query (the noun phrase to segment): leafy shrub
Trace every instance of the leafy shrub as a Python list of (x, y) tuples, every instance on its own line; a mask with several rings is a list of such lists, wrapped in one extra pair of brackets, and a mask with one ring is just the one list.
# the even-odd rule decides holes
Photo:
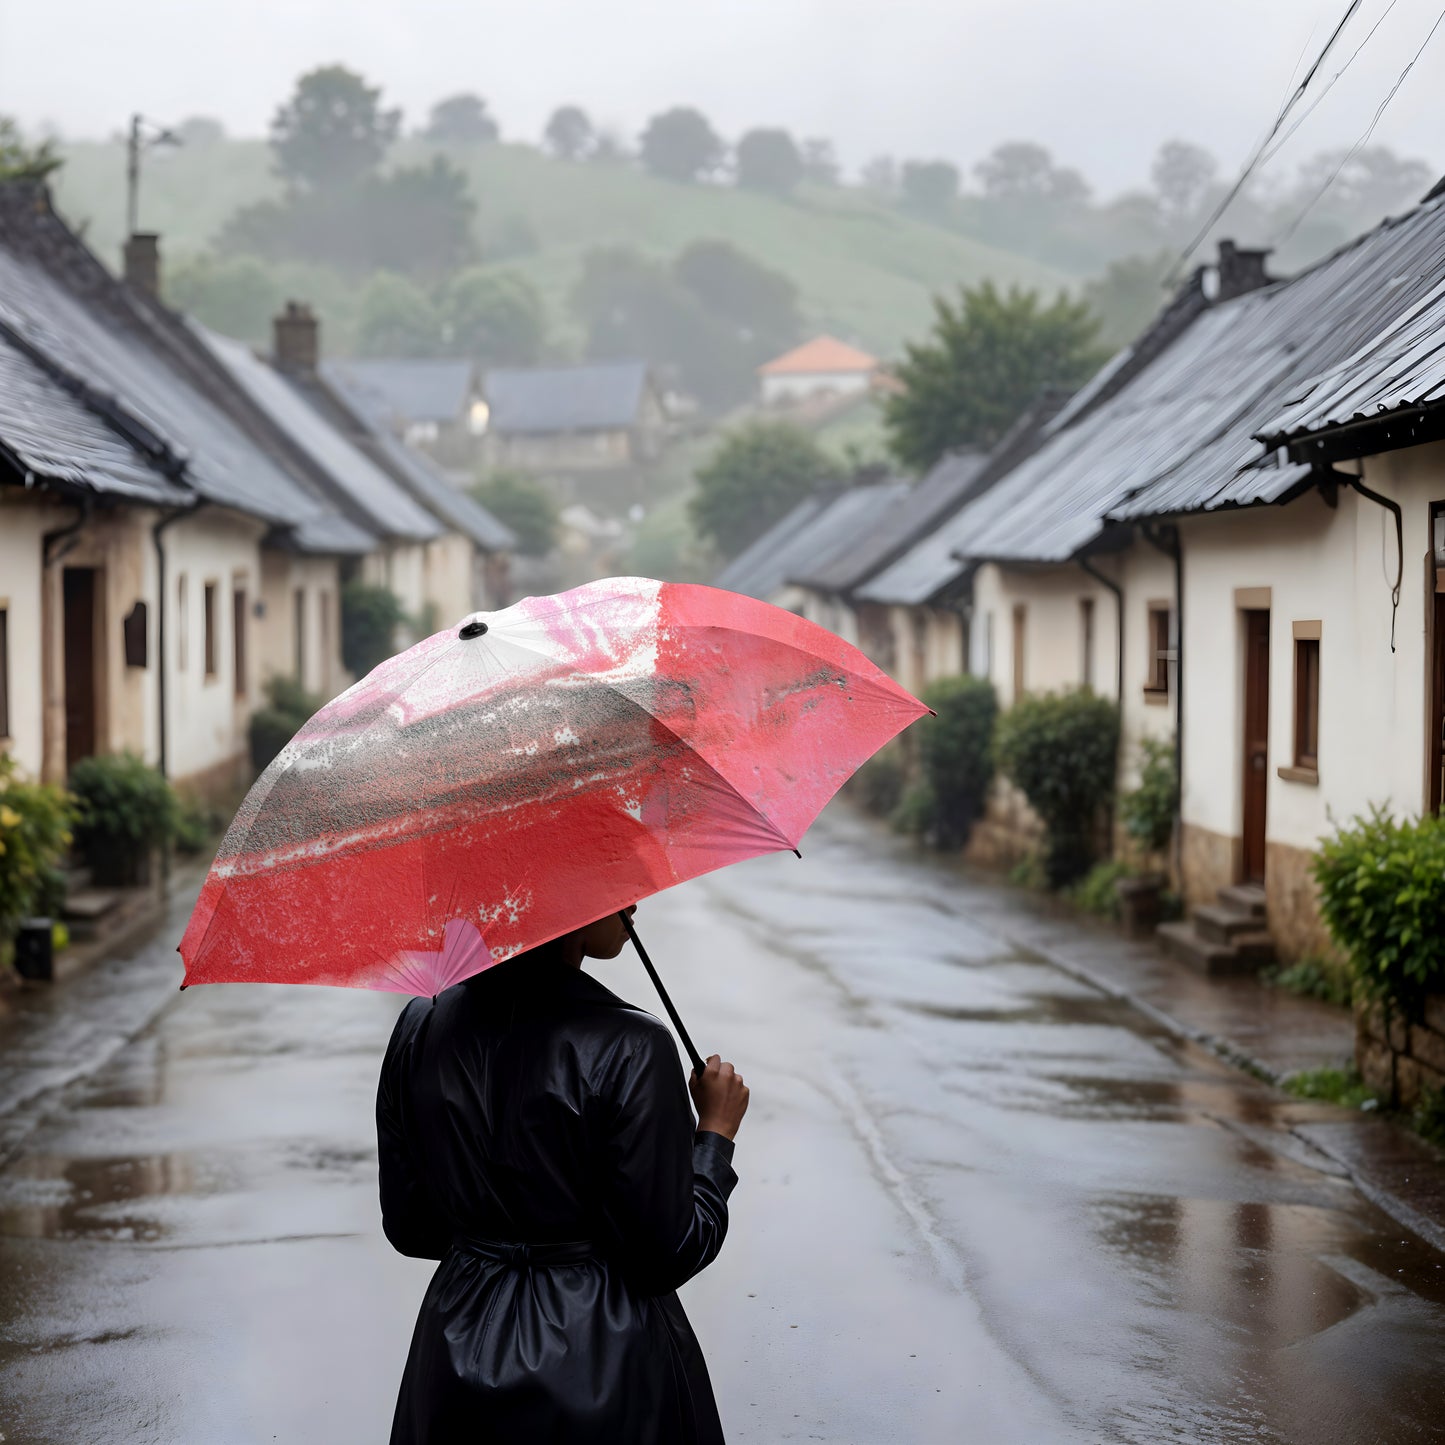
[(1109, 860), (1095, 864), (1083, 878), (1069, 890), (1069, 898), (1078, 907), (1084, 911), (1099, 917), (1116, 920), (1122, 915), (1115, 885), (1122, 879), (1133, 875), (1129, 865), (1119, 861)]
[(996, 747), (1000, 767), (1023, 792), (1048, 829), (1045, 869), (1050, 886), (1057, 889), (1075, 881), (1087, 871), (1097, 851), (1100, 815), (1114, 792), (1119, 722), (1115, 704), (1086, 691), (1023, 697), (999, 720)]
[(903, 796), (905, 784), (905, 767), (899, 748), (889, 745), (864, 763), (850, 781), (850, 791), (864, 810), (877, 817), (889, 817), (896, 811)]
[(1034, 853), (1020, 860), (1011, 867), (1007, 875), (1008, 882), (1014, 886), (1032, 889), (1042, 889), (1047, 886), (1047, 879), (1042, 860)]
[(1144, 759), (1138, 786), (1120, 799), (1120, 813), (1125, 831), (1129, 837), (1148, 853), (1161, 855), (1169, 845), (1179, 805), (1178, 777), (1174, 744), (1146, 738), (1140, 743)]
[(79, 806), (75, 840), (98, 882), (121, 884), (135, 883), (144, 878), (150, 851), (173, 840), (180, 812), (175, 793), (163, 775), (132, 752), (82, 759), (71, 772), (69, 784)]
[(406, 618), (399, 599), (388, 588), (353, 580), (343, 586), (341, 594), (341, 637), (343, 661), (348, 670), (358, 677), (363, 676), (396, 652), (396, 631)]
[(205, 851), (210, 841), (221, 832), (226, 820), (221, 810), (195, 794), (181, 793), (178, 797), (178, 806), (174, 842), (179, 853), (193, 856)]
[(930, 835), (938, 810), (937, 801), (931, 784), (925, 779), (918, 779), (904, 788), (889, 816), (890, 824), (896, 832), (920, 838)]
[(294, 678), (277, 676), (270, 679), (264, 686), (268, 705), (253, 714), (249, 727), (249, 739), (252, 763), (258, 773), (263, 771), (321, 705), (321, 699), (305, 691)]
[(1332, 1102), (1348, 1108), (1373, 1109), (1378, 1107), (1378, 1098), (1365, 1084), (1353, 1066), (1345, 1068), (1323, 1068), (1295, 1073), (1284, 1080), (1284, 1089), (1295, 1097)]
[(922, 782), (910, 802), (911, 831), (927, 834), (940, 847), (956, 847), (966, 842), (974, 822), (982, 811), (993, 769), (993, 737), (998, 705), (992, 687), (985, 679), (963, 676), (940, 679), (925, 689), (922, 699), (936, 714), (919, 720), (914, 729)]
[(1411, 1116), (1411, 1126), (1425, 1139), (1438, 1147), (1445, 1148), (1445, 1090), (1435, 1089), (1425, 1089), (1422, 1093)]
[(1445, 816), (1429, 816), (1405, 822), (1398, 822), (1377, 806), (1323, 841), (1313, 867), (1324, 921), (1333, 939), (1346, 955), (1354, 978), (1368, 995), (1398, 1005), (1413, 1015), (1424, 993), (1445, 986), (1445, 842)]
[(501, 469), (484, 476), (471, 490), (472, 497), (515, 534), (517, 551), (525, 556), (543, 557), (556, 545), (560, 522), (558, 506), (549, 492), (534, 476), (522, 471)]
[(1349, 1006), (1352, 1000), (1352, 985), (1348, 973), (1327, 959), (1305, 958), (1291, 965), (1270, 967), (1262, 971), (1261, 978), (1266, 984), (1300, 996), (1309, 997), (1340, 1006)]
[[(70, 844), (74, 815), (73, 800), (59, 787), (22, 780), (13, 758), (0, 752), (0, 942), (11, 935), (20, 919), (44, 911), (55, 902), (56, 866)], [(64, 885), (60, 880), (60, 896), (63, 901)]]

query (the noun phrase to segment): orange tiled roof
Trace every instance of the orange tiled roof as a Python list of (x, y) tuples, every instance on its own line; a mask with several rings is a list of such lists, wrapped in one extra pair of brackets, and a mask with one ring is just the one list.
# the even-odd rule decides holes
[(759, 367), (759, 374), (764, 376), (803, 373), (853, 373), (874, 371), (880, 364), (876, 358), (854, 347), (828, 336), (820, 336)]

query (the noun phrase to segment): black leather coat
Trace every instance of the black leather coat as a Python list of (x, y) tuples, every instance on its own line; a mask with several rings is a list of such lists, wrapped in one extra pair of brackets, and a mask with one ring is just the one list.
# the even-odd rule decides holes
[(723, 1437), (704, 1360), (674, 1290), (714, 1259), (726, 1234), (733, 1144), (715, 1133), (696, 1134), (675, 1047), (660, 1021), (624, 1003), (590, 976), (541, 949), (404, 1009), (387, 1050), (378, 1096), (381, 1202), (386, 1237), (403, 1254), (441, 1260), (421, 1307), (393, 1422), (391, 1445), (479, 1445), (483, 1442), (603, 1442), (618, 1445), (719, 1445)]

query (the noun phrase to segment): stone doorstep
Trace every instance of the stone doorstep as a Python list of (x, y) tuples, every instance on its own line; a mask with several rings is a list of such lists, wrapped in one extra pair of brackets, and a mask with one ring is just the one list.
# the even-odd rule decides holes
[(1191, 920), (1161, 924), (1155, 932), (1166, 954), (1208, 977), (1216, 977), (1255, 973), (1273, 957), (1273, 943), (1268, 933), (1255, 931), (1238, 934), (1229, 942), (1215, 941), (1204, 935)]
[(1265, 891), (1262, 887), (1252, 884), (1236, 884), (1219, 889), (1217, 895), (1220, 904), (1229, 909), (1250, 915), (1263, 921), (1267, 913), (1267, 900)]
[(1236, 944), (1241, 935), (1256, 934), (1261, 931), (1262, 917), (1257, 914), (1244, 912), (1218, 904), (1202, 904), (1191, 909), (1191, 917), (1201, 937), (1205, 940), (1227, 946)]

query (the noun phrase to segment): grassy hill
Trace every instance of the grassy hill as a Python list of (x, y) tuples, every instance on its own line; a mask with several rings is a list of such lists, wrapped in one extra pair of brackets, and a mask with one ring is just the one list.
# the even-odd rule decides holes
[[(478, 206), (477, 235), (485, 257), (492, 238), (524, 229), (535, 239), (535, 250), (495, 262), (521, 271), (543, 292), (560, 338), (570, 340), (566, 298), (584, 251), (601, 243), (624, 244), (667, 258), (700, 238), (724, 238), (794, 281), (810, 328), (838, 333), (888, 357), (928, 327), (931, 294), (985, 278), (1050, 290), (1069, 284), (1062, 273), (900, 213), (856, 190), (813, 188), (787, 201), (725, 187), (675, 185), (625, 165), (573, 165), (554, 160), (527, 146), (496, 145), (447, 152), (468, 173)], [(141, 190), (141, 224), (161, 233), (166, 256), (174, 261), (203, 251), (235, 208), (277, 193), (267, 146), (261, 141), (228, 141), (204, 148), (152, 151), (146, 158)], [(76, 143), (66, 147), (66, 165), (55, 179), (56, 199), (69, 220), (86, 226), (90, 242), (108, 263), (117, 259), (124, 223), (124, 148), (117, 143)], [(424, 158), (435, 149), (413, 140), (396, 148), (395, 160), (404, 164)], [(343, 288), (322, 285), (321, 305), (344, 305)], [(344, 317), (332, 334), (346, 335)]]

